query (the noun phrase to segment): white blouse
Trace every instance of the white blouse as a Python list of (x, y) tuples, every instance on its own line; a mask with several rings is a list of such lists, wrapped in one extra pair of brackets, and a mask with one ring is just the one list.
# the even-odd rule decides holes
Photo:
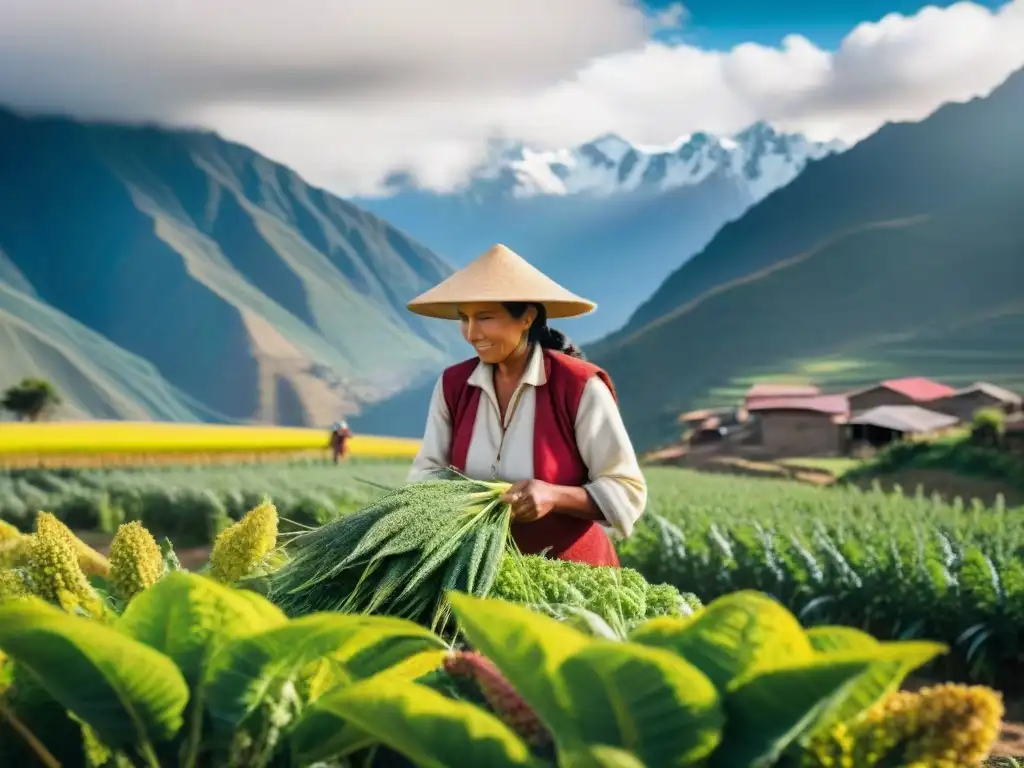
[[(609, 389), (599, 377), (592, 377), (585, 386), (575, 424), (575, 433), (578, 450), (589, 471), (590, 482), (584, 486), (604, 516), (604, 523), (623, 536), (629, 536), (646, 505), (647, 486), (615, 401)], [(492, 366), (481, 362), (467, 381), (469, 385), (479, 387), (482, 392), (466, 460), (465, 475), (474, 479), (490, 481), (496, 476), (506, 482), (533, 479), (535, 388), (546, 383), (542, 351), (538, 346), (532, 354), (520, 383), (510, 402), (505, 418), (507, 427), (503, 446), (500, 413), (494, 388)], [(433, 391), (423, 440), (408, 477), (409, 483), (425, 479), (431, 471), (450, 467), (451, 416), (446, 404), (441, 376)]]

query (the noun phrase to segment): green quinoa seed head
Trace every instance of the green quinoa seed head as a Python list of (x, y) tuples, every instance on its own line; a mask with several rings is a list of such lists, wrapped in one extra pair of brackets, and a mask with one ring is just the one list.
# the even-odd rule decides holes
[(512, 602), (542, 606), (580, 608), (600, 616), (611, 624), (628, 630), (649, 618), (666, 615), (671, 616), (688, 615), (700, 603), (691, 595), (684, 595), (671, 585), (650, 585), (637, 570), (590, 565), (541, 557), (509, 554), (505, 556), (489, 595)]

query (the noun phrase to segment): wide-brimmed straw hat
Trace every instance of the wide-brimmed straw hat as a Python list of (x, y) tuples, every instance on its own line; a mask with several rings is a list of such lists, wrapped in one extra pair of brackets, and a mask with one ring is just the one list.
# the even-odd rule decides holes
[(543, 304), (549, 318), (566, 318), (586, 314), (596, 309), (596, 304), (572, 293), (545, 275), (507, 247), (498, 243), (469, 264), (440, 283), (411, 301), (407, 306), (410, 311), (423, 316), (444, 319), (458, 319), (457, 306), (461, 304), (489, 302), (526, 302)]

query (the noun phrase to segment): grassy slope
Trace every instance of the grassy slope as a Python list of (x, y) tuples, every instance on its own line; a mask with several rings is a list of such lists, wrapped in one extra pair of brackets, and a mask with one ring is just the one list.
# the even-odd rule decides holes
[[(404, 302), (451, 271), (438, 257), (377, 218), (304, 183), (297, 175), (249, 150), (204, 133), (75, 124), (64, 120), (25, 120), (0, 111), (0, 185), (19, 192), (0, 201), (0, 345), (18, 352), (0, 373), (0, 386), (27, 374), (42, 373), (57, 380), (78, 413), (105, 417), (183, 419), (219, 414), (232, 419), (262, 418), (292, 424), (327, 422), (344, 409), (402, 386), (410, 376), (441, 367), (459, 340), (451, 327), (407, 314)], [(88, 364), (69, 352), (85, 339), (100, 351), (88, 354)]]
[(102, 418), (153, 418), (171, 421), (196, 421), (204, 419), (202, 408), (181, 391), (169, 384), (150, 363), (118, 347), (105, 338), (41, 301), (9, 260), (0, 252), (0, 360), (4, 361), (0, 375), (0, 385), (15, 378), (20, 374), (37, 373), (55, 383), (65, 401), (62, 410), (65, 415), (90, 415)]
[(902, 442), (890, 446), (871, 459), (863, 462), (843, 476), (843, 480), (854, 481), (869, 480), (909, 469), (942, 470), (964, 475), (1001, 481), (1020, 491), (1024, 491), (1024, 459), (1007, 452), (973, 445), (969, 436), (961, 433), (955, 433), (949, 436), (932, 440)]
[(1019, 73), (985, 100), (946, 107), (921, 124), (890, 126), (843, 155), (812, 164), (803, 175), (725, 228), (706, 250), (669, 279), (637, 316), (654, 316), (592, 347), (594, 360), (608, 369), (616, 382), (626, 420), (639, 447), (646, 448), (675, 435), (674, 415), (694, 405), (729, 402), (754, 378), (798, 375), (836, 389), (857, 386), (895, 375), (927, 375), (960, 385), (982, 378), (1018, 389), (1024, 388), (1024, 356), (1019, 341), (1024, 333), (1024, 233), (1017, 224), (1024, 205), (1024, 136), (1018, 129), (1024, 114), (1024, 73)]

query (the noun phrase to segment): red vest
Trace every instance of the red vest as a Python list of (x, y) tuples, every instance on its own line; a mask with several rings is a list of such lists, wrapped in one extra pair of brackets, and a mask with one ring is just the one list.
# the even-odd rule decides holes
[[(561, 353), (545, 349), (543, 355), (547, 383), (535, 389), (536, 408), (534, 430), (534, 478), (555, 485), (582, 487), (589, 481), (589, 473), (576, 444), (575, 433), (576, 416), (587, 381), (594, 376), (600, 377), (615, 397), (615, 390), (608, 375), (596, 366)], [(538, 554), (546, 550), (549, 557), (598, 565), (619, 566), (619, 560), (610, 539), (598, 523), (554, 512), (533, 523), (512, 523), (512, 536), (523, 554)], [(463, 473), (482, 391), (467, 382), (480, 362), (476, 357), (446, 369), (442, 378), (443, 393), (452, 421), (452, 436), (449, 457), (452, 466)]]

